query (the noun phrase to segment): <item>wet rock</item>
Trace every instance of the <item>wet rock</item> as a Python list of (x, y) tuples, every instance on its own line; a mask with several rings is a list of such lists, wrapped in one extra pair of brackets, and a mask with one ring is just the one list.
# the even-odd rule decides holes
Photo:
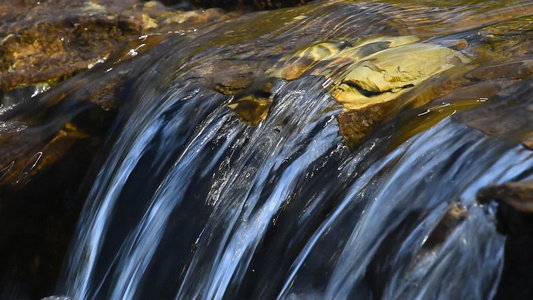
[(485, 204), (489, 204), (494, 201), (498, 203), (498, 208), (496, 214), (498, 231), (507, 236), (504, 253), (504, 265), (498, 292), (495, 299), (531, 299), (533, 296), (533, 291), (529, 284), (533, 279), (533, 184), (533, 180), (517, 182), (511, 182), (499, 185), (490, 185), (480, 190), (477, 195), (478, 202)]
[(380, 51), (370, 56), (354, 66), (343, 78), (338, 87), (332, 91), (332, 96), (348, 110), (361, 108), (371, 104), (382, 103), (394, 100), (407, 91), (434, 76), (456, 66), (466, 63), (470, 60), (461, 53), (451, 49), (424, 43), (418, 43), (410, 45), (405, 45)]
[(143, 35), (154, 33), (166, 33), (170, 30), (176, 31), (199, 28), (204, 24), (215, 22), (226, 17), (221, 11), (215, 10), (184, 12), (172, 10), (155, 1), (145, 2), (133, 0), (112, 1), (108, 0), (81, 1), (50, 1), (16, 5), (0, 4), (0, 21), (0, 95), (17, 87), (24, 88), (29, 85), (37, 84), (52, 85), (104, 61), (117, 49), (128, 45), (127, 41), (133, 41)]
[[(89, 145), (98, 144), (123, 103), (129, 82), (137, 78), (145, 67), (152, 64), (156, 53), (139, 58), (146, 51), (151, 49), (170, 34), (185, 35), (188, 29), (198, 28), (229, 17), (218, 10), (183, 12), (172, 11), (156, 2), (139, 2), (134, 0), (114, 1), (101, 0), (72, 2), (64, 1), (46, 2), (42, 4), (21, 4), (17, 6), (29, 10), (25, 16), (12, 15), (14, 23), (0, 25), (0, 31), (9, 35), (0, 45), (0, 53), (8, 54), (0, 57), (0, 98), (4, 89), (3, 103), (0, 103), (0, 145), (4, 145), (0, 153), (0, 189), (15, 192), (24, 187), (28, 180), (57, 163), (70, 151), (72, 144), (83, 140)], [(43, 94), (52, 86), (75, 74), (78, 78), (66, 82), (60, 87)], [(56, 43), (59, 48), (49, 49), (49, 42)], [(32, 36), (30, 43), (21, 37), (26, 35)], [(57, 9), (63, 12), (59, 15), (53, 13)], [(137, 58), (134, 63), (129, 63), (132, 58)], [(173, 29), (173, 33), (168, 33), (169, 28)]]
[(374, 128), (385, 120), (391, 116), (389, 108), (392, 108), (392, 102), (386, 105), (380, 104), (370, 106), (360, 109), (347, 111), (342, 113), (338, 116), (339, 128), (342, 135), (344, 137), (348, 147), (355, 148)]
[(142, 31), (143, 21), (140, 14), (131, 19), (119, 12), (127, 7), (121, 6), (119, 10), (109, 10), (101, 4), (91, 2), (72, 4), (68, 2), (61, 2), (57, 4), (50, 2), (43, 3), (30, 7), (23, 18), (19, 17), (16, 22), (4, 23), (0, 28), (0, 35), (2, 39), (0, 46), (0, 54), (2, 58), (0, 66), (0, 89), (7, 91), (17, 86), (46, 81), (69, 76), (80, 70), (86, 69), (106, 58), (117, 45), (120, 39), (128, 35), (134, 34), (139, 35)]
[[(533, 180), (527, 180), (529, 181), (511, 182), (499, 185), (491, 185), (480, 190), (477, 196), (481, 204), (482, 203), (487, 203), (491, 201), (495, 201), (503, 205), (508, 206), (517, 212), (533, 214)], [(533, 227), (529, 228), (525, 228), (519, 231), (527, 230), (528, 232), (530, 229), (533, 235)]]
[[(489, 99), (486, 104), (470, 110), (462, 112), (454, 116), (455, 120), (477, 129), (489, 135), (495, 136), (502, 139), (514, 142), (520, 142), (529, 149), (533, 149), (533, 99), (531, 95), (533, 92), (533, 79), (529, 78), (524, 80), (505, 89), (500, 92), (495, 96)], [(526, 60), (523, 64), (530, 64)]]
[(429, 235), (422, 248), (423, 251), (429, 251), (443, 244), (450, 235), (468, 216), (468, 210), (458, 202), (451, 205), (432, 231)]
[[(468, 63), (470, 59), (458, 51), (429, 43), (421, 43), (417, 37), (411, 36), (395, 37), (361, 38), (355, 41), (348, 39), (333, 40), (306, 46), (288, 55), (283, 56), (269, 69), (249, 89), (232, 100), (229, 106), (241, 119), (249, 124), (256, 125), (267, 116), (271, 98), (275, 93), (271, 91), (272, 81), (277, 78), (287, 81), (295, 80), (307, 75), (324, 76), (327, 80), (327, 89), (335, 100), (344, 106), (345, 113), (339, 116), (340, 130), (350, 147), (356, 145), (374, 128), (396, 112), (395, 108), (402, 105), (391, 103), (402, 95), (429, 79), (447, 70)], [(228, 84), (221, 92), (232, 91)]]
[[(102, 151), (100, 147), (104, 138), (110, 138), (112, 125), (120, 109), (123, 105), (132, 82), (153, 62), (154, 56), (140, 54), (134, 58), (118, 50), (108, 61), (65, 81), (49, 90), (2, 112), (0, 118), (0, 205), (0, 281), (8, 283), (0, 287), (0, 299), (20, 298), (27, 294), (27, 298), (35, 299), (51, 294), (80, 211), (86, 192), (83, 188), (83, 181), (95, 177), (88, 171), (92, 163), (96, 169), (100, 162), (93, 161), (97, 151)], [(162, 40), (159, 35), (142, 40), (150, 49), (150, 39)]]
[[(477, 55), (493, 59), (498, 61), (509, 60), (521, 56), (527, 56), (533, 54), (533, 43), (531, 40), (531, 35), (533, 31), (533, 18), (531, 14), (533, 6), (529, 5), (520, 12), (515, 12), (516, 18), (522, 13), (529, 13), (529, 16), (495, 24), (483, 28), (477, 32), (481, 45), (476, 49)], [(475, 43), (475, 38), (473, 42)]]

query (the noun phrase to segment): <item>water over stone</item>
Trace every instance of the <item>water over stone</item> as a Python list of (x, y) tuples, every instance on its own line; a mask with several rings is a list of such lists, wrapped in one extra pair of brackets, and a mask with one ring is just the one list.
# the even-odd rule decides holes
[[(496, 0), (477, 4), (432, 2), (414, 6), (395, 1), (374, 2), (332, 1), (273, 11), (228, 16), (219, 11), (196, 28), (182, 31), (178, 15), (157, 17), (157, 21), (174, 20), (177, 29), (140, 37), (101, 63), (46, 90), (4, 103), (0, 118), (0, 141), (4, 146), (0, 158), (0, 211), (6, 229), (1, 245), (33, 234), (16, 231), (26, 224), (44, 224), (40, 230), (47, 234), (2, 248), (0, 260), (8, 263), (1, 280), (7, 281), (0, 293), (7, 298), (41, 297), (54, 294), (73, 299), (188, 299), (192, 298), (233, 299), (309, 298), (324, 299), (432, 299), (529, 297), (529, 291), (517, 275), (530, 267), (510, 254), (528, 250), (529, 233), (513, 230), (529, 221), (527, 214), (521, 223), (501, 223), (517, 215), (509, 198), (485, 197), (483, 191), (526, 185), (533, 177), (533, 161), (530, 118), (532, 5), (524, 1), (503, 5)], [(341, 41), (340, 54), (356, 50), (357, 41), (393, 41), (412, 39), (404, 48), (379, 46), (359, 61), (345, 55), (322, 55), (307, 65), (297, 53)], [(386, 92), (386, 106), (347, 107), (338, 102), (333, 89), (345, 83), (370, 102)], [(52, 261), (64, 258), (64, 272), (56, 290), (38, 281)], [(271, 86), (259, 93), (267, 105), (252, 99), (237, 111), (232, 105), (238, 97), (263, 86), (266, 78)], [(55, 243), (62, 250), (73, 235), (69, 254), (42, 252), (34, 245)], [(242, 113), (260, 107), (262, 115), (250, 125), (242, 122)], [(415, 49), (436, 50), (448, 58), (412, 56)], [(304, 65), (306, 69), (297, 76), (277, 76), (277, 71)], [(380, 73), (389, 85), (379, 91), (368, 89)], [(431, 61), (433, 71), (416, 76), (414, 70)], [(40, 218), (8, 218), (21, 212)], [(392, 85), (408, 77), (408, 84)], [(26, 212), (27, 203), (33, 203), (32, 212)], [(21, 264), (26, 274), (17, 273)]]

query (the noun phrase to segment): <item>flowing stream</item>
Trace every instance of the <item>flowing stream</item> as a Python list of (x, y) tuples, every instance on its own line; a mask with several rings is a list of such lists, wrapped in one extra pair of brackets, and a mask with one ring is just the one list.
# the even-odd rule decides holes
[(448, 117), (397, 146), (393, 145), (395, 132), (374, 135), (354, 151), (349, 150), (339, 132), (337, 116), (343, 109), (324, 88), (325, 80), (318, 76), (309, 76), (283, 84), (267, 118), (257, 126), (248, 126), (227, 108), (228, 97), (184, 80), (164, 81), (159, 70), (166, 64), (163, 59), (139, 79), (131, 95), (132, 105), (123, 115), (124, 124), (90, 191), (65, 268), (64, 283), (59, 290), (72, 299), (439, 299), (491, 299), (496, 293), (502, 269), (505, 238), (495, 230), (494, 205), (482, 206), (476, 203), (476, 193), (486, 185), (533, 178), (533, 152), (518, 144), (487, 136)]
[[(222, 105), (222, 97), (216, 94), (202, 95), (186, 86), (174, 88), (163, 96), (158, 105), (136, 110), (123, 130), (93, 187), (80, 224), (78, 242), (70, 258), (67, 288), (73, 299), (220, 298), (314, 298), (320, 299), (367, 298), (377, 295), (387, 299), (465, 298), (486, 299), (494, 294), (502, 264), (503, 237), (496, 232), (489, 209), (475, 204), (475, 192), (486, 185), (531, 177), (533, 154), (521, 146), (501, 142), (447, 119), (425, 132), (414, 137), (381, 159), (375, 147), (386, 147), (386, 141), (372, 140), (352, 154), (345, 148), (335, 120), (334, 100), (320, 88), (321, 82), (303, 87), (295, 82), (286, 86), (283, 95), (265, 122), (256, 127), (244, 125)], [(453, 205), (460, 205), (467, 216), (436, 243), (428, 245), (428, 238)]]

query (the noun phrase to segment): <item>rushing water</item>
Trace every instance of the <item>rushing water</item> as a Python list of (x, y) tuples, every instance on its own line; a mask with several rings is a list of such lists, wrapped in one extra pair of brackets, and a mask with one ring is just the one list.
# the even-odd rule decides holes
[[(163, 96), (158, 105), (136, 110), (117, 141), (92, 190), (80, 224), (77, 244), (70, 258), (67, 288), (73, 299), (220, 298), (370, 298), (374, 295), (389, 299), (466, 298), (485, 299), (494, 294), (502, 264), (503, 237), (496, 232), (489, 209), (476, 205), (475, 193), (489, 183), (505, 182), (531, 176), (533, 154), (521, 146), (504, 143), (446, 119), (431, 129), (414, 137), (379, 160), (374, 149), (387, 141), (371, 140), (353, 154), (344, 147), (336, 125), (334, 102), (320, 87), (320, 81), (303, 87), (296, 81), (286, 87), (268, 119), (256, 128), (242, 124), (221, 105), (223, 98), (216, 94), (203, 95), (186, 87), (176, 87)], [(428, 238), (452, 205), (460, 205), (468, 215), (437, 242), (428, 246)]]
[[(140, 79), (132, 95), (131, 109), (123, 112), (124, 124), (89, 194), (66, 266), (65, 282), (60, 291), (74, 299), (378, 299), (489, 299), (495, 295), (502, 270), (505, 238), (495, 230), (493, 206), (478, 206), (475, 198), (477, 191), (488, 184), (533, 178), (533, 153), (520, 145), (487, 136), (448, 117), (397, 146), (394, 132), (380, 132), (353, 151), (349, 150), (339, 132), (337, 116), (343, 109), (326, 91), (324, 77), (305, 77), (282, 85), (267, 118), (256, 127), (245, 125), (226, 106), (228, 97), (180, 78), (168, 81), (161, 78), (163, 59)], [(386, 124), (399, 124), (400, 116)], [(178, 41), (175, 46), (193, 47)], [(191, 57), (183, 54), (180, 59), (187, 60)]]

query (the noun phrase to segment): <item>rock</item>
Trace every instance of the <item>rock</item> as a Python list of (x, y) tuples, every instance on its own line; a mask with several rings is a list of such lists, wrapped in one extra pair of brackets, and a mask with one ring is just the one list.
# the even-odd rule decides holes
[[(37, 84), (52, 85), (104, 61), (117, 49), (128, 46), (128, 41), (134, 41), (142, 35), (157, 32), (167, 33), (171, 29), (175, 31), (191, 28), (201, 28), (203, 24), (209, 24), (227, 18), (221, 11), (215, 10), (184, 12), (171, 10), (154, 1), (144, 3), (136, 0), (122, 0), (118, 1), (104, 0), (80, 1), (45, 1), (32, 5), (15, 5), (15, 10), (8, 4), (0, 4), (0, 11), (11, 12), (0, 14), (0, 95), (14, 88)], [(147, 47), (136, 50), (138, 54)]]
[(529, 288), (529, 284), (533, 279), (533, 236), (533, 180), (513, 182), (497, 185), (490, 185), (480, 190), (477, 195), (478, 202), (484, 204), (489, 204), (493, 201), (499, 203), (496, 214), (497, 227), (498, 231), (507, 236), (504, 253), (504, 264), (499, 287), (495, 299), (531, 299), (533, 296), (533, 289)]
[(435, 227), (432, 231), (428, 236), (422, 247), (422, 251), (430, 251), (437, 247), (442, 245), (450, 235), (468, 216), (468, 210), (458, 202), (457, 202), (450, 205), (446, 212), (441, 218)]
[(338, 85), (332, 92), (333, 97), (348, 110), (357, 109), (376, 104), (391, 101), (407, 91), (433, 76), (437, 75), (455, 66), (467, 63), (470, 59), (461, 53), (451, 49), (426, 43), (410, 44), (383, 50), (369, 56), (351, 68), (349, 73), (342, 77)]
[(333, 98), (343, 105), (345, 112), (339, 116), (340, 129), (349, 147), (354, 147), (375, 127), (393, 115), (401, 104), (393, 103), (398, 97), (429, 79), (451, 68), (468, 63), (470, 59), (458, 51), (429, 43), (420, 43), (418, 38), (413, 36), (362, 38), (352, 42), (348, 39), (331, 40), (304, 47), (291, 54), (284, 56), (263, 74), (263, 79), (258, 80), (259, 84), (253, 85), (251, 91), (245, 92), (232, 100), (229, 106), (246, 123), (256, 125), (267, 116), (274, 95), (270, 91), (273, 79), (278, 78), (288, 81), (297, 79), (307, 75), (323, 76), (331, 82), (327, 88)]
[(347, 146), (351, 148), (356, 148), (365, 137), (378, 125), (391, 116), (392, 103), (387, 104), (380, 104), (372, 105), (356, 110), (349, 110), (342, 113), (338, 116), (339, 129), (346, 142)]
[(501, 204), (504, 204), (511, 207), (518, 212), (527, 213), (533, 213), (533, 180), (527, 180), (529, 181), (511, 182), (499, 185), (491, 185), (480, 190), (477, 196), (481, 204), (482, 203), (487, 203), (491, 201), (495, 201)]
[[(208, 24), (226, 19), (230, 17), (217, 10), (182, 12), (173, 11), (156, 2), (140, 2), (133, 0), (112, 1), (102, 0), (98, 1), (57, 1), (20, 7), (29, 10), (25, 16), (11, 15), (15, 23), (0, 25), (0, 36), (3, 32), (9, 35), (0, 45), (0, 51), (8, 54), (0, 57), (0, 91), (4, 89), (3, 109), (0, 119), (0, 143), (5, 145), (0, 153), (0, 190), (16, 191), (24, 187), (27, 181), (57, 162), (69, 151), (70, 145), (83, 140), (89, 144), (95, 144), (100, 140), (123, 103), (123, 94), (126, 84), (137, 77), (150, 60), (158, 54), (137, 59), (133, 64), (128, 64), (129, 60), (149, 50), (165, 38), (170, 27), (181, 35), (188, 28), (200, 28)], [(74, 113), (57, 118), (53, 117), (56, 106), (73, 107)], [(60, 88), (38, 95), (75, 74), (89, 69), (87, 73), (79, 74), (75, 80), (65, 83)], [(48, 43), (55, 43), (60, 48), (52, 49)], [(56, 9), (63, 12), (59, 15), (55, 14)], [(166, 34), (160, 34), (155, 30), (161, 30)], [(25, 36), (32, 36), (28, 41)]]
[[(454, 116), (455, 120), (482, 131), (486, 134), (494, 136), (512, 142), (520, 142), (529, 149), (533, 149), (533, 99), (531, 95), (533, 92), (533, 78), (528, 78), (503, 90), (493, 97), (489, 99), (486, 104), (473, 109), (462, 112)], [(528, 61), (526, 61), (521, 64), (531, 66)]]

